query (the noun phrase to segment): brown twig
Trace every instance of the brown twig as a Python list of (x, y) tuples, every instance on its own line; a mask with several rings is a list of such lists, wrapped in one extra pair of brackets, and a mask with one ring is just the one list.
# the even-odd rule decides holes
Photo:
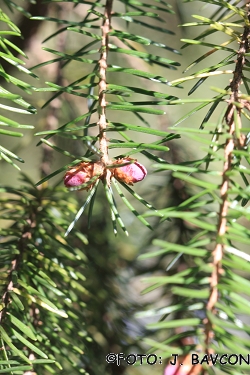
[[(107, 0), (105, 5), (104, 18), (102, 26), (101, 56), (99, 62), (99, 112), (99, 144), (100, 150), (102, 154), (101, 160), (105, 167), (109, 162), (108, 149), (106, 133), (107, 122), (106, 115), (106, 96), (105, 92), (107, 87), (106, 74), (107, 68), (108, 46), (108, 34), (111, 29), (111, 15), (113, 0)], [(110, 182), (111, 173), (107, 168), (106, 175), (106, 180), (109, 186)]]
[[(236, 124), (240, 130), (241, 126), (241, 107), (234, 105), (237, 103), (244, 104), (239, 94), (239, 89), (242, 82), (243, 74), (243, 68), (246, 62), (245, 53), (249, 51), (249, 43), (248, 39), (250, 35), (250, 27), (245, 25), (244, 30), (242, 35), (238, 52), (234, 74), (230, 85), (231, 91), (228, 108), (225, 115), (225, 120), (228, 126), (228, 132), (230, 136), (226, 142), (224, 152), (224, 160), (222, 178), (222, 183), (220, 189), (220, 195), (222, 202), (220, 206), (217, 234), (217, 243), (212, 253), (213, 261), (213, 269), (210, 284), (210, 294), (207, 305), (207, 311), (215, 314), (215, 305), (218, 299), (218, 289), (219, 279), (222, 272), (222, 268), (221, 264), (224, 248), (223, 237), (226, 233), (227, 229), (227, 216), (229, 207), (228, 192), (230, 185), (230, 178), (228, 173), (232, 167), (233, 150), (239, 147), (243, 147), (245, 143), (245, 135), (241, 134), (238, 138), (235, 136)], [(213, 330), (212, 323), (208, 316), (205, 321), (205, 330), (206, 338), (205, 342), (207, 355), (213, 352), (209, 349), (210, 343), (213, 338)], [(247, 16), (250, 22), (250, 17), (249, 4), (247, 4), (248, 8)], [(234, 118), (236, 113), (237, 119)]]

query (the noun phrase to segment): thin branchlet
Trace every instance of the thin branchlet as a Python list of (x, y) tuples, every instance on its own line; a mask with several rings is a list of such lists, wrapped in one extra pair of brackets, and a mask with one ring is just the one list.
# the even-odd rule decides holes
[[(215, 306), (218, 300), (218, 287), (220, 276), (223, 270), (221, 264), (225, 245), (223, 239), (227, 230), (227, 218), (230, 201), (229, 203), (228, 191), (230, 187), (230, 181), (229, 172), (232, 168), (233, 152), (235, 148), (244, 147), (245, 141), (245, 135), (236, 136), (236, 124), (239, 131), (241, 128), (241, 107), (234, 104), (239, 103), (244, 107), (246, 102), (242, 100), (240, 96), (240, 86), (242, 82), (243, 74), (243, 68), (246, 62), (245, 54), (249, 51), (249, 45), (250, 27), (246, 25), (242, 35), (238, 52), (233, 78), (230, 84), (231, 92), (227, 110), (225, 116), (225, 121), (228, 126), (228, 134), (230, 135), (227, 139), (224, 151), (224, 159), (222, 177), (222, 182), (220, 188), (221, 205), (220, 206), (217, 231), (217, 239), (215, 247), (212, 253), (212, 257), (213, 269), (210, 281), (210, 293), (206, 308), (210, 313), (215, 314), (216, 310)], [(211, 340), (213, 339), (213, 332), (212, 323), (208, 316), (205, 320), (205, 344), (207, 354), (212, 354), (210, 347)], [(250, 15), (249, 8), (250, 4), (247, 4), (247, 17), (250, 22)]]
[[(107, 69), (108, 47), (109, 32), (111, 29), (111, 16), (113, 0), (107, 0), (106, 2), (102, 27), (101, 53), (99, 63), (99, 126), (99, 140), (100, 152), (102, 153), (101, 160), (105, 167), (109, 164), (108, 147), (106, 133), (107, 124), (106, 111), (106, 105), (107, 105), (105, 92), (107, 88), (107, 82), (106, 75)], [(110, 184), (111, 172), (107, 168), (105, 178), (109, 186)]]

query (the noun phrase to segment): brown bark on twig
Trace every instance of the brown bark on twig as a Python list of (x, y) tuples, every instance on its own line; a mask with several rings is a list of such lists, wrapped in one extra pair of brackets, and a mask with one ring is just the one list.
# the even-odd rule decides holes
[[(99, 62), (99, 112), (99, 144), (100, 150), (102, 154), (101, 160), (105, 167), (109, 164), (108, 148), (106, 133), (107, 122), (106, 115), (106, 96), (105, 92), (107, 87), (106, 72), (107, 68), (108, 46), (108, 34), (111, 29), (111, 16), (113, 0), (107, 0), (105, 7), (104, 18), (102, 26), (101, 56)], [(106, 173), (106, 180), (109, 186), (110, 184), (111, 172), (107, 168)]]
[[(228, 126), (228, 133), (230, 136), (226, 142), (224, 152), (224, 160), (222, 178), (222, 183), (220, 189), (220, 195), (222, 202), (220, 206), (217, 234), (217, 243), (212, 253), (213, 261), (213, 270), (210, 283), (210, 294), (207, 305), (207, 311), (216, 314), (215, 307), (218, 297), (218, 287), (220, 275), (222, 271), (221, 261), (223, 256), (224, 246), (223, 236), (226, 234), (227, 228), (227, 217), (229, 206), (228, 191), (230, 187), (230, 178), (228, 173), (232, 168), (232, 164), (233, 152), (235, 148), (243, 147), (245, 144), (245, 135), (236, 136), (236, 125), (241, 129), (241, 108), (234, 103), (240, 103), (243, 108), (245, 105), (245, 101), (240, 98), (240, 93), (239, 89), (242, 82), (243, 72), (243, 68), (246, 62), (245, 53), (249, 51), (250, 26), (245, 26), (244, 31), (242, 35), (238, 52), (234, 74), (230, 85), (231, 91), (228, 107), (225, 116), (225, 121)], [(212, 323), (207, 316), (205, 321), (206, 347), (207, 354), (213, 354), (209, 347), (213, 336), (213, 330)], [(247, 17), (250, 22), (250, 13), (249, 8), (250, 4), (247, 4), (248, 8)], [(235, 114), (237, 116), (237, 125), (235, 120)]]

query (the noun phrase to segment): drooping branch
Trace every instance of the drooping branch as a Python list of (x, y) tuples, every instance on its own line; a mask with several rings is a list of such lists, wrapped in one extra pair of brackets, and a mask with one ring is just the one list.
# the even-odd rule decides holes
[[(113, 0), (107, 0), (105, 7), (104, 18), (102, 26), (101, 54), (99, 62), (99, 116), (99, 140), (100, 150), (102, 154), (101, 160), (105, 167), (109, 162), (108, 149), (106, 133), (107, 122), (106, 115), (106, 96), (105, 92), (107, 88), (106, 72), (107, 70), (108, 46), (109, 32), (111, 29), (111, 16)], [(106, 176), (106, 180), (109, 185), (110, 182), (110, 173), (107, 169)]]
[[(222, 183), (220, 189), (221, 204), (220, 207), (217, 232), (217, 242), (212, 254), (213, 260), (213, 269), (210, 282), (210, 294), (207, 306), (207, 311), (215, 314), (215, 305), (218, 300), (218, 289), (219, 279), (222, 272), (222, 268), (221, 264), (224, 250), (224, 246), (223, 236), (225, 236), (227, 229), (227, 218), (229, 206), (228, 191), (230, 187), (230, 177), (228, 172), (232, 169), (233, 152), (235, 148), (243, 147), (245, 144), (245, 134), (236, 134), (236, 126), (241, 130), (241, 107), (244, 107), (244, 102), (240, 97), (240, 91), (239, 91), (243, 76), (243, 68), (246, 62), (245, 55), (249, 50), (250, 26), (245, 26), (241, 39), (236, 62), (233, 78), (230, 84), (231, 92), (227, 110), (225, 116), (225, 121), (228, 126), (228, 132), (229, 136), (226, 142), (224, 152), (224, 159), (222, 177)], [(207, 354), (211, 354), (211, 350), (209, 349), (210, 343), (213, 337), (212, 323), (208, 316), (205, 321), (206, 345), (206, 350)], [(249, 4), (247, 4), (248, 10), (247, 15), (249, 21), (250, 19)], [(241, 104), (241, 106), (236, 106), (235, 103)]]

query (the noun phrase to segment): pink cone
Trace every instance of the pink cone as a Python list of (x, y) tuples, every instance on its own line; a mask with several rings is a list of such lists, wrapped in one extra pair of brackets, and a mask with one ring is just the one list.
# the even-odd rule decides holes
[(164, 371), (164, 375), (186, 375), (188, 374), (188, 370), (186, 373), (184, 368), (178, 364), (173, 365), (169, 364), (168, 364), (165, 369)]
[(127, 165), (117, 168), (114, 169), (114, 176), (116, 179), (121, 181), (127, 184), (132, 185), (142, 180), (146, 177), (147, 173), (147, 171), (145, 167), (134, 159), (126, 158), (125, 158), (118, 161), (122, 164), (130, 161), (134, 162)]
[[(65, 173), (64, 178), (64, 185), (69, 188), (72, 187), (76, 187), (88, 182), (95, 177), (96, 177), (96, 179), (100, 178), (101, 179), (103, 177), (104, 169), (102, 162), (82, 162), (71, 168)], [(95, 185), (96, 181), (96, 180), (92, 182), (94, 183), (89, 184), (84, 188), (81, 189), (85, 190), (90, 190)]]
[(196, 365), (192, 363), (191, 358), (191, 353), (187, 354), (189, 355), (183, 356), (179, 356), (175, 364), (173, 365), (169, 362), (167, 366), (165, 367), (164, 371), (164, 375), (200, 375), (202, 370), (202, 366), (200, 363)]
[[(86, 181), (87, 174), (83, 171), (71, 170), (67, 172), (64, 177), (64, 185), (67, 187), (72, 187), (81, 185), (88, 181)], [(75, 172), (77, 173), (74, 173)]]

